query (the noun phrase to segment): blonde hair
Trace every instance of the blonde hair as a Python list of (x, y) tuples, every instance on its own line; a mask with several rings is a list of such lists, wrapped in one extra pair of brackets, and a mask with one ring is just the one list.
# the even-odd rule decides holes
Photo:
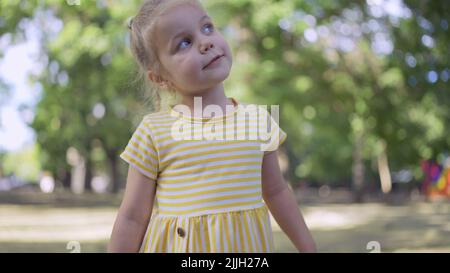
[(163, 107), (163, 99), (164, 95), (169, 95), (168, 100), (176, 98), (176, 91), (169, 88), (165, 89), (160, 87), (157, 83), (150, 81), (147, 76), (147, 70), (152, 70), (156, 75), (161, 76), (164, 71), (164, 69), (158, 57), (158, 53), (156, 49), (154, 37), (154, 26), (159, 16), (169, 9), (182, 4), (191, 4), (203, 9), (199, 0), (146, 0), (141, 6), (136, 16), (132, 17), (128, 24), (130, 31), (130, 45), (131, 51), (139, 67), (138, 78), (143, 80), (145, 93), (148, 101), (150, 101), (154, 110), (159, 112)]

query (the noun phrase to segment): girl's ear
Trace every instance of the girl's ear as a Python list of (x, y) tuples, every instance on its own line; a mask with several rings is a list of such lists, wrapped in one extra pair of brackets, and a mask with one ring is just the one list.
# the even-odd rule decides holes
[(159, 76), (154, 73), (153, 71), (149, 70), (148, 69), (147, 74), (148, 79), (152, 81), (152, 82), (159, 83), (161, 80), (162, 82), (162, 77)]
[(150, 70), (149, 69), (147, 73), (148, 79), (164, 88), (165, 87), (168, 85), (168, 82), (161, 76), (154, 73), (154, 72)]

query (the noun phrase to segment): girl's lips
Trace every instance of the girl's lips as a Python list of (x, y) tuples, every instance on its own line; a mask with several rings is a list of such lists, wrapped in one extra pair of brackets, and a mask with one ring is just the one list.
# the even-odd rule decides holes
[(202, 68), (205, 69), (210, 67), (210, 66), (215, 64), (219, 62), (224, 55), (220, 55), (218, 56), (217, 56), (212, 60), (204, 67)]

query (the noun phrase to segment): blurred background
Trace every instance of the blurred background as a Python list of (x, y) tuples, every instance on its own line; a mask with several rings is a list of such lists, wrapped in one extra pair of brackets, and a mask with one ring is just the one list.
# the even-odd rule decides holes
[[(280, 125), (289, 136), (279, 153), (282, 172), (297, 196), (299, 204), (321, 252), (450, 252), (450, 110), (450, 30), (450, 2), (437, 0), (361, 0), (355, 1), (297, 0), (203, 0), (217, 27), (229, 42), (234, 58), (232, 73), (225, 83), (226, 95), (240, 101), (265, 105), (280, 105)], [(150, 112), (139, 82), (135, 81), (137, 71), (129, 49), (127, 20), (136, 13), (141, 0), (1, 0), (0, 5), (0, 252), (104, 252), (125, 186), (127, 166), (118, 156), (124, 148), (143, 113)], [(273, 221), (277, 252), (292, 252), (296, 249)]]

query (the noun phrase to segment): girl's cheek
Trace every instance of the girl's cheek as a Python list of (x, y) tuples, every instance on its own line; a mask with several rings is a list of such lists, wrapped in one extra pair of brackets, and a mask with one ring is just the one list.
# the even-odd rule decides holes
[(182, 65), (184, 70), (188, 73), (191, 74), (198, 70), (202, 68), (200, 63), (194, 58), (190, 58), (186, 60), (182, 63), (179, 65)]

